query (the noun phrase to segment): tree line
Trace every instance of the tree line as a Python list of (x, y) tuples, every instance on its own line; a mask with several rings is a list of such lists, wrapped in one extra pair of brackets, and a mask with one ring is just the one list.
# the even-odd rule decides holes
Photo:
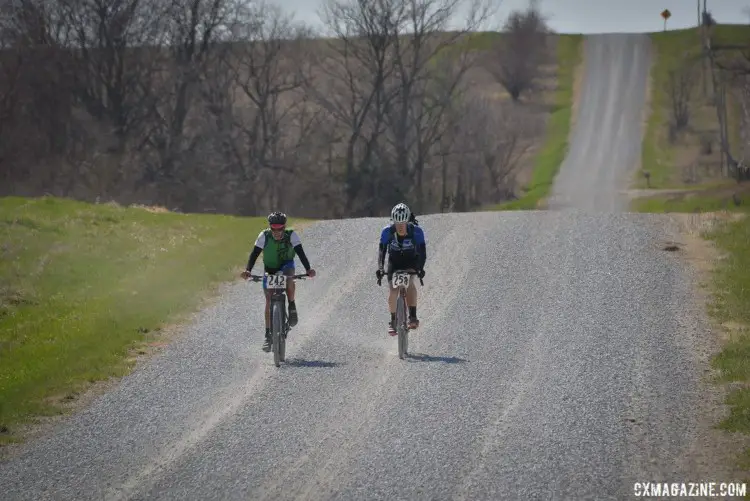
[[(81, 199), (160, 205), (187, 212), (213, 211), (246, 215), (264, 214), (278, 208), (299, 216), (332, 218), (380, 215), (398, 201), (406, 200), (418, 211), (468, 210), (512, 197), (519, 160), (541, 134), (544, 120), (524, 107), (524, 96), (536, 91), (543, 66), (551, 61), (550, 31), (534, 1), (527, 9), (510, 13), (499, 37), (476, 33), (496, 15), (492, 0), (330, 0), (322, 6), (323, 31), (297, 21), (275, 4), (241, 0), (18, 0), (2, 2), (0, 15), (0, 194), (39, 195), (44, 193)], [(481, 72), (507, 91), (509, 99), (494, 98), (469, 78)]]

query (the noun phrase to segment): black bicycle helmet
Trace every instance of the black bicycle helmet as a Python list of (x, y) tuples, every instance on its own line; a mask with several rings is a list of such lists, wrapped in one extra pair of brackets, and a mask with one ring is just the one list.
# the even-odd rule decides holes
[(281, 212), (277, 211), (272, 213), (267, 217), (269, 225), (273, 226), (278, 225), (286, 225), (287, 219), (287, 215)]

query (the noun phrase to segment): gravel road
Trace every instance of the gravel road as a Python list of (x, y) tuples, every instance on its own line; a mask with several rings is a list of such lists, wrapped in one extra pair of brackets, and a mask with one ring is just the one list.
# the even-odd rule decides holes
[(692, 287), (678, 258), (659, 249), (663, 223), (655, 216), (614, 213), (612, 172), (624, 172), (640, 141), (635, 126), (618, 131), (619, 121), (636, 115), (648, 66), (640, 38), (592, 37), (587, 44), (587, 99), (570, 154), (578, 161), (564, 166), (561, 180), (582, 178), (583, 183), (562, 182), (557, 192), (605, 213), (557, 211), (432, 215), (421, 218), (429, 243), (427, 273), (419, 301), (420, 329), (411, 336), (412, 359), (399, 361), (395, 339), (386, 335), (386, 288), (375, 285), (374, 270), (378, 232), (386, 219), (365, 219), (318, 223), (304, 230), (303, 240), (320, 276), (298, 285), (300, 324), (290, 333), (287, 364), (275, 369), (271, 355), (261, 352), (262, 303), (258, 284), (238, 283), (228, 286), (221, 301), (200, 313), (181, 338), (51, 435), (0, 467), (2, 499), (272, 500), (569, 499), (622, 499), (632, 497), (633, 481), (690, 479), (678, 460), (696, 432), (692, 406), (698, 397), (695, 346), (703, 327), (688, 310)]
[(549, 209), (575, 209), (600, 212), (618, 212), (627, 209), (627, 197), (622, 193), (640, 159), (647, 84), (651, 61), (648, 35), (628, 34), (605, 34), (586, 36), (584, 44), (584, 76), (576, 121), (567, 157), (562, 165), (548, 204)]

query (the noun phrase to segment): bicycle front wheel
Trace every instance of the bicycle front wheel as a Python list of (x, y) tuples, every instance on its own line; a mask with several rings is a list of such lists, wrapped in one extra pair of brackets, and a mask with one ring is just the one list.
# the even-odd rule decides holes
[(404, 359), (407, 353), (408, 339), (408, 333), (406, 304), (406, 300), (404, 296), (400, 294), (397, 303), (396, 320), (396, 324), (398, 336), (398, 353), (400, 359)]
[(287, 322), (288, 324), (287, 312), (281, 306), (283, 315), (281, 324), (282, 328), (281, 333), (279, 337), (279, 358), (281, 362), (285, 362), (285, 356), (286, 338), (288, 333), (288, 329)]
[(272, 342), (275, 367), (280, 367), (281, 358), (280, 347), (282, 328), (282, 314), (281, 307), (278, 303), (274, 302), (271, 307), (272, 309), (271, 313), (272, 319)]

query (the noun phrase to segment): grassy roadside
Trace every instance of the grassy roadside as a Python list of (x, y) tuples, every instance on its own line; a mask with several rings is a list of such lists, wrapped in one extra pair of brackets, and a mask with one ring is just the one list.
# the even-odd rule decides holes
[(537, 209), (548, 195), (561, 164), (567, 154), (569, 133), (571, 126), (575, 72), (582, 60), (582, 43), (583, 37), (579, 35), (560, 35), (557, 49), (558, 61), (557, 88), (554, 99), (554, 110), (548, 119), (544, 142), (535, 159), (532, 178), (525, 190), (524, 195), (518, 199), (491, 206), (487, 210), (522, 210)]
[[(731, 411), (729, 416), (721, 423), (721, 427), (729, 431), (737, 431), (750, 434), (750, 307), (750, 229), (750, 218), (744, 217), (739, 221), (728, 223), (707, 235), (728, 257), (714, 271), (714, 287), (716, 291), (711, 309), (712, 315), (724, 325), (729, 335), (729, 340), (713, 361), (714, 367), (720, 370), (722, 382), (740, 382), (739, 386), (730, 393), (728, 401)], [(750, 448), (746, 453), (750, 461)]]
[[(722, 223), (700, 236), (711, 241), (725, 257), (712, 265), (710, 314), (726, 334), (726, 340), (711, 363), (720, 375), (718, 383), (734, 383), (728, 397), (729, 416), (718, 425), (724, 430), (750, 434), (750, 307), (750, 217), (750, 183), (739, 184), (722, 176), (719, 169), (718, 122), (715, 108), (703, 91), (703, 75), (699, 71), (690, 108), (691, 115), (689, 127), (670, 141), (668, 135), (671, 112), (671, 99), (667, 86), (670, 70), (678, 67), (686, 57), (700, 54), (700, 32), (695, 28), (650, 34), (655, 52), (651, 75), (651, 108), (643, 141), (641, 167), (634, 180), (635, 188), (646, 188), (643, 171), (650, 172), (650, 189), (683, 188), (684, 192), (644, 197), (631, 201), (631, 211), (656, 213), (739, 212), (747, 214), (737, 221)], [(750, 40), (750, 27), (739, 25), (720, 25), (714, 27), (714, 44), (747, 44)], [(737, 157), (739, 142), (739, 107), (729, 95), (728, 100), (730, 146)], [(707, 138), (713, 140), (713, 152), (702, 151), (701, 145)], [(750, 449), (747, 449), (739, 467), (750, 468)], [(712, 92), (709, 73), (708, 96)]]
[(190, 215), (151, 212), (140, 208), (125, 208), (109, 204), (94, 205), (56, 198), (31, 199), (10, 197), (0, 199), (0, 381), (0, 444), (18, 441), (20, 426), (36, 417), (63, 413), (61, 403), (72, 399), (90, 383), (126, 374), (133, 367), (132, 350), (155, 337), (164, 324), (179, 321), (184, 314), (193, 310), (220, 282), (232, 277), (232, 271), (242, 267), (254, 238), (265, 224), (265, 218), (245, 218), (215, 215)]
[[(651, 109), (646, 125), (642, 147), (641, 167), (637, 174), (637, 187), (645, 187), (643, 172), (647, 170), (650, 174), (650, 187), (656, 189), (676, 187), (671, 180), (673, 176), (674, 148), (668, 144), (667, 129), (670, 118), (670, 98), (666, 88), (669, 72), (677, 66), (685, 53), (694, 55), (700, 52), (700, 32), (696, 29), (684, 29), (649, 34), (653, 48), (652, 64), (650, 72), (651, 86)], [(682, 183), (676, 183), (681, 187)]]
[[(744, 217), (738, 220), (719, 224), (711, 231), (701, 234), (702, 238), (712, 241), (724, 258), (712, 264), (710, 284), (711, 298), (708, 307), (709, 314), (720, 327), (725, 335), (725, 340), (711, 362), (719, 374), (716, 384), (731, 384), (731, 389), (725, 402), (729, 409), (729, 415), (716, 425), (719, 429), (750, 435), (750, 216), (750, 189), (737, 190), (735, 185), (734, 193), (741, 202), (738, 206), (724, 195), (718, 195), (719, 190), (700, 190), (675, 197), (656, 197), (638, 200), (635, 206), (640, 212), (665, 213), (728, 212), (743, 213)], [(750, 448), (746, 448), (739, 459), (737, 466), (744, 470), (750, 468)]]
[(737, 212), (743, 212), (750, 208), (750, 186), (745, 183), (738, 185), (735, 181), (711, 183), (687, 189), (683, 193), (643, 197), (634, 199), (631, 203), (631, 210), (635, 212), (654, 213), (667, 213), (672, 212), (683, 213), (710, 212), (722, 210)]
[[(706, 137), (715, 137), (718, 133), (718, 123), (715, 109), (708, 97), (703, 95), (703, 73), (698, 71), (690, 105), (690, 122), (688, 128), (671, 144), (668, 135), (672, 104), (668, 85), (670, 71), (682, 65), (685, 57), (695, 57), (701, 53), (701, 35), (697, 28), (650, 33), (654, 51), (650, 76), (651, 82), (651, 110), (647, 121), (642, 148), (641, 166), (634, 181), (637, 188), (646, 188), (643, 172), (650, 172), (650, 187), (654, 189), (679, 188), (687, 186), (682, 171), (697, 163), (703, 169), (716, 169), (719, 157), (717, 151), (718, 145), (714, 142), (714, 152), (708, 155), (700, 153), (700, 141)], [(741, 25), (718, 25), (713, 28), (714, 44), (744, 44), (750, 41), (750, 27)], [(739, 108), (729, 95), (728, 100), (730, 139), (738, 138)], [(711, 78), (708, 72), (707, 77), (708, 93), (711, 94)], [(708, 172), (699, 177), (713, 177)], [(732, 145), (739, 144), (733, 140)]]

